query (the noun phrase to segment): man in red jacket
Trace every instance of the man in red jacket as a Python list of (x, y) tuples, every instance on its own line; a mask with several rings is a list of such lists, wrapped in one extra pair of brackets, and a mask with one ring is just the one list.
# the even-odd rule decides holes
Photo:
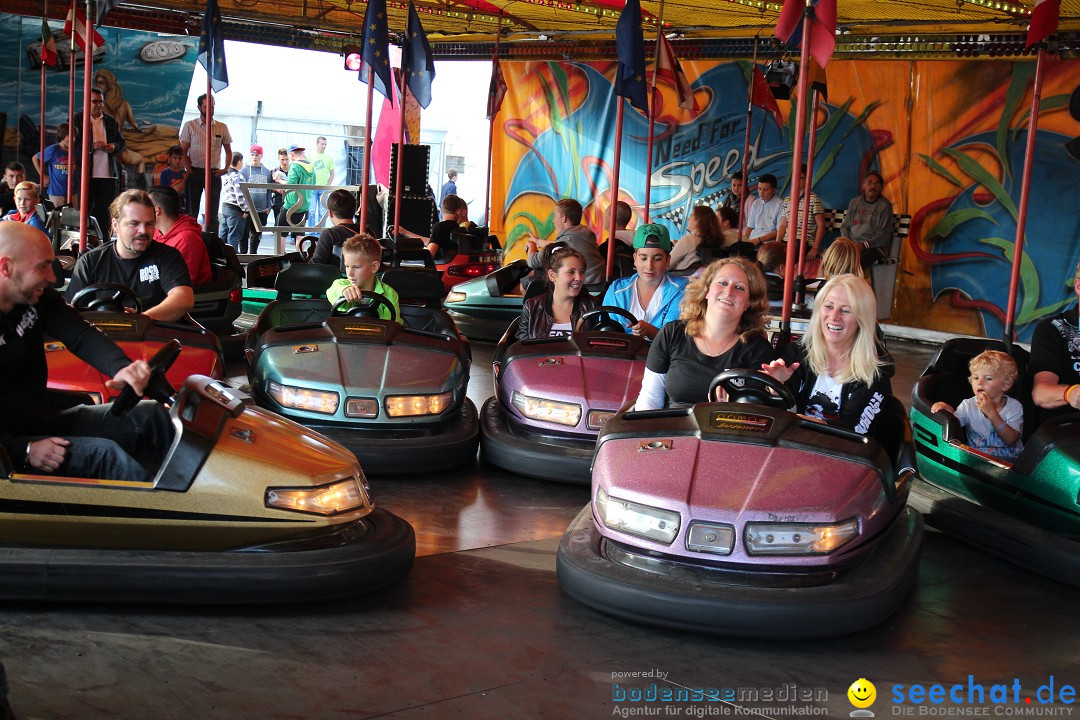
[(180, 213), (180, 198), (176, 190), (168, 186), (154, 186), (148, 191), (155, 207), (156, 219), (156, 230), (154, 239), (178, 250), (182, 255), (188, 268), (193, 286), (197, 287), (211, 282), (212, 276), (208, 251), (202, 237), (202, 228), (194, 218)]

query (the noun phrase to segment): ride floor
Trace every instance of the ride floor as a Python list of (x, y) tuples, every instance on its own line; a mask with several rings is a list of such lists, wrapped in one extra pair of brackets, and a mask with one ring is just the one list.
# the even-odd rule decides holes
[[(526, 479), (479, 462), (441, 475), (372, 480), (377, 503), (410, 521), (416, 530), (418, 556), (412, 573), (400, 584), (368, 596), (324, 604), (276, 607), (210, 607), (0, 604), (0, 659), (7, 665), (11, 701), (19, 718), (294, 718), (298, 719), (417, 718), (598, 718), (634, 716), (791, 718), (806, 715), (850, 716), (847, 687), (861, 677), (877, 686), (876, 715), (920, 714), (918, 706), (893, 707), (894, 685), (961, 684), (966, 698), (969, 683), (990, 685), (1020, 683), (1020, 709), (1047, 683), (1076, 685), (1080, 677), (1078, 591), (1037, 576), (928, 528), (918, 579), (908, 599), (887, 622), (862, 633), (825, 641), (760, 642), (694, 635), (622, 622), (581, 606), (560, 591), (555, 572), (555, 550), (565, 527), (588, 500), (588, 489)], [(913, 382), (933, 354), (930, 348), (890, 341), (899, 366), (894, 392), (907, 403)], [(731, 702), (648, 702), (649, 693), (682, 688), (731, 688), (749, 691)], [(479, 407), (492, 392), (490, 344), (475, 343), (470, 395)], [(787, 702), (787, 694), (812, 692), (815, 702)], [(636, 688), (646, 699), (636, 702), (616, 698)], [(1074, 706), (1037, 706), (1067, 716)], [(992, 706), (968, 714), (1005, 715)], [(233, 367), (232, 381), (244, 383), (243, 368)]]

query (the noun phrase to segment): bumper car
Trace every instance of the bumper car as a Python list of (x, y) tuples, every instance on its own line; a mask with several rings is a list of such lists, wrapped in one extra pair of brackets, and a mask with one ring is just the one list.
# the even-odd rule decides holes
[[(117, 478), (95, 480), (16, 473), (7, 454), (0, 450), (0, 483), (4, 500), (0, 512), (0, 598), (11, 600), (227, 604), (304, 602), (348, 596), (390, 584), (409, 572), (416, 551), (411, 525), (374, 505), (368, 483), (352, 453), (305, 428), (252, 405), (249, 397), (211, 378), (196, 375), (188, 378), (169, 410), (176, 436), (152, 483), (143, 484)], [(174, 342), (151, 360), (154, 375), (147, 395), (164, 400), (173, 389), (161, 383), (162, 355), (179, 351)]]
[[(471, 362), (470, 346), (445, 313), (436, 307), (443, 290), (436, 274), (397, 269), (387, 270), (382, 278), (401, 295), (402, 323), (377, 318), (377, 307), (389, 301), (374, 293), (364, 293), (370, 305), (349, 310), (330, 306), (327, 299), (279, 299), (269, 304), (250, 331), (246, 351), (251, 368), (251, 394), (258, 404), (319, 431), (355, 452), (367, 472), (390, 474), (435, 471), (472, 461), (476, 455), (479, 432), (476, 408), (466, 396)], [(277, 288), (283, 298), (297, 291), (313, 294), (319, 288), (326, 289), (340, 274), (332, 266), (295, 264), (278, 277)], [(425, 295), (430, 306), (407, 305), (405, 301)]]
[[(221, 380), (224, 376), (224, 359), (220, 340), (208, 330), (196, 325), (156, 321), (141, 314), (141, 301), (128, 287), (112, 283), (100, 283), (84, 287), (73, 299), (73, 306), (82, 312), (83, 317), (120, 346), (131, 359), (149, 359), (174, 339), (180, 342), (183, 349), (166, 374), (166, 380), (175, 387), (180, 387), (190, 375), (198, 374)], [(105, 385), (108, 378), (70, 352), (63, 343), (50, 339), (45, 346), (48, 369), (48, 385), (50, 389), (87, 393), (97, 402), (109, 402), (119, 393)], [(135, 313), (124, 312), (125, 307), (135, 309)]]
[(639, 393), (649, 346), (642, 338), (625, 333), (621, 319), (633, 324), (637, 320), (620, 308), (604, 307), (587, 312), (581, 319), (581, 330), (566, 338), (541, 338), (519, 341), (514, 337), (520, 318), (515, 320), (496, 348), (493, 363), (496, 393), (484, 404), (481, 414), (482, 456), (491, 463), (525, 476), (588, 485), (597, 432), (620, 408), (634, 401)]
[(523, 297), (521, 281), (532, 272), (524, 260), (517, 260), (485, 276), (455, 285), (444, 301), (446, 311), (467, 336), (477, 339), (497, 340), (501, 337), (509, 324), (522, 313)]
[(487, 234), (486, 227), (473, 232), (460, 231), (452, 234), (459, 247), (456, 253), (441, 254), (434, 259), (436, 269), (441, 273), (444, 290), (447, 294), (457, 285), (466, 281), (486, 276), (498, 270), (501, 265), (501, 249), (495, 236)]
[(241, 359), (246, 333), (234, 326), (242, 311), (242, 283), (243, 269), (234, 250), (213, 234), (204, 232), (202, 236), (210, 254), (212, 277), (211, 282), (193, 288), (195, 304), (189, 315), (195, 322), (219, 337), (226, 359)]
[(688, 631), (761, 638), (804, 638), (836, 636), (871, 627), (888, 617), (901, 603), (915, 578), (923, 533), (922, 516), (905, 506), (913, 473), (908, 427), (902, 404), (890, 395), (882, 410), (892, 426), (877, 440), (804, 419), (783, 408), (794, 408), (794, 399), (783, 385), (759, 373), (730, 369), (713, 380), (727, 391), (730, 402), (639, 412), (620, 412), (605, 424), (598, 439), (593, 466), (592, 501), (570, 525), (557, 550), (557, 572), (562, 589), (580, 602), (620, 618)]
[[(935, 402), (944, 401), (955, 407), (972, 393), (968, 379), (968, 360), (984, 350), (1010, 351), (1002, 342), (958, 337), (945, 343), (913, 388), (910, 416), (915, 439), (919, 474), (908, 504), (925, 514), (927, 523), (1026, 568), (1073, 586), (1080, 586), (1080, 413), (1054, 416), (1033, 429), (1030, 384), (1018, 381), (1009, 392), (1025, 403), (1024, 450), (1012, 465), (967, 446), (965, 432), (952, 413), (929, 411)], [(1022, 380), (1027, 357), (1022, 349), (1012, 348)]]

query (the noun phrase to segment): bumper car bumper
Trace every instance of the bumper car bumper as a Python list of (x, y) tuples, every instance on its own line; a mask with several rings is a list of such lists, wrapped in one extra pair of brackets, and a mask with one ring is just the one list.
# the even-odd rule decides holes
[(268, 604), (322, 601), (355, 595), (387, 586), (408, 574), (415, 556), (415, 536), (411, 524), (379, 508), (363, 519), (314, 538), (229, 552), (155, 551), (133, 550), (0, 548), (0, 599), (9, 600), (191, 604)]
[(908, 505), (923, 514), (928, 524), (1029, 570), (1075, 587), (1080, 587), (1080, 540), (1075, 539), (1045, 530), (947, 491), (921, 479), (915, 479), (908, 500)]
[(898, 607), (910, 589), (917, 572), (923, 532), (922, 517), (906, 507), (873, 554), (856, 569), (831, 583), (806, 587), (765, 587), (720, 577), (702, 580), (708, 572), (658, 574), (610, 560), (592, 520), (591, 505), (587, 505), (571, 524), (559, 545), (556, 568), (562, 589), (577, 600), (597, 610), (623, 619), (682, 630), (740, 637), (791, 639), (839, 636), (867, 628), (883, 621)]
[(408, 431), (400, 432), (366, 431), (360, 427), (334, 426), (320, 425), (305, 421), (308, 426), (352, 451), (357, 457), (365, 473), (381, 475), (394, 474), (413, 474), (444, 470), (473, 461), (476, 456), (479, 440), (479, 426), (477, 412), (471, 400), (466, 398), (458, 414), (440, 426), (442, 431), (432, 434), (415, 434)]
[(481, 311), (465, 313), (456, 311), (453, 307), (445, 306), (446, 312), (454, 321), (460, 331), (471, 340), (498, 341), (515, 318), (520, 317), (520, 306), (515, 312), (497, 311)]
[(481, 415), (481, 447), (483, 457), (493, 464), (517, 474), (548, 480), (587, 485), (591, 483), (591, 467), (594, 445), (572, 440), (561, 441), (537, 436), (528, 436), (516, 431), (511, 425), (497, 398), (493, 396), (484, 403)]

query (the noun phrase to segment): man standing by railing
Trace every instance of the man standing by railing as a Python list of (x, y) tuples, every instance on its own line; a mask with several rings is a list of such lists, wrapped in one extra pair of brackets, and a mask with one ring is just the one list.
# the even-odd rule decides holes
[[(184, 123), (179, 136), (180, 144), (185, 154), (184, 163), (189, 172), (187, 184), (188, 215), (198, 219), (198, 211), (204, 190), (205, 163), (210, 162), (211, 178), (210, 206), (205, 209), (206, 219), (204, 225), (208, 231), (217, 234), (218, 230), (218, 211), (221, 183), (221, 175), (226, 171), (225, 163), (221, 161), (221, 152), (223, 148), (227, 159), (232, 157), (231, 143), (232, 139), (227, 126), (218, 120), (213, 121), (211, 149), (208, 158), (205, 149), (207, 95), (203, 94), (197, 99), (199, 117)], [(212, 96), (209, 100), (211, 109), (215, 106)]]

